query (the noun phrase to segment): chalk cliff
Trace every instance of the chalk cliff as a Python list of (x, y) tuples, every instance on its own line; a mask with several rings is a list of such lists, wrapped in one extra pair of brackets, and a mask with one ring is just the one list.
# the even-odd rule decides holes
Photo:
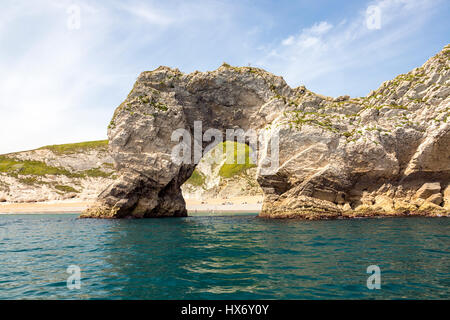
[[(33, 150), (0, 155), (0, 203), (24, 203), (45, 202), (66, 200), (82, 202), (90, 202), (95, 200), (100, 192), (109, 186), (117, 176), (113, 164), (113, 160), (108, 151), (108, 141), (93, 141), (79, 143), (49, 146)], [(227, 165), (224, 158), (217, 164), (214, 160), (211, 152), (202, 158), (193, 174), (182, 187), (182, 192), (185, 199), (205, 200), (217, 198), (224, 199), (240, 196), (260, 196), (262, 192), (255, 178), (256, 169), (254, 165), (241, 166), (237, 165)]]
[(45, 202), (59, 200), (68, 200), (91, 201), (114, 180), (115, 176), (112, 157), (108, 153), (108, 141), (92, 141), (88, 142), (43, 147), (35, 150), (0, 155), (0, 202), (22, 203), (35, 202)]
[[(256, 176), (265, 196), (261, 217), (314, 219), (384, 215), (450, 215), (450, 126), (448, 117), (450, 104), (450, 44), (420, 67), (386, 82), (366, 97), (352, 98), (345, 96), (333, 98), (313, 93), (304, 87), (290, 88), (283, 79), (258, 68), (223, 65), (215, 71), (184, 74), (176, 69), (161, 67), (153, 71), (141, 73), (128, 97), (116, 110), (108, 130), (111, 153), (120, 176), (100, 194), (96, 204), (83, 213), (82, 217), (108, 218), (186, 216), (185, 202), (180, 187), (193, 173), (197, 164), (175, 163), (170, 155), (178, 142), (170, 140), (174, 129), (183, 128), (195, 136), (194, 121), (202, 121), (202, 134), (209, 128), (216, 128), (225, 134), (227, 128), (262, 130), (262, 144), (258, 152)], [(279, 138), (279, 167), (269, 175), (263, 170), (270, 161), (271, 142)], [(209, 143), (196, 141), (204, 149)]]

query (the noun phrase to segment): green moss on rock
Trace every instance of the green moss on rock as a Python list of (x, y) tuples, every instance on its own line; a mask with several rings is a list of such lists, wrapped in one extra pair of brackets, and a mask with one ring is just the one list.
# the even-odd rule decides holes
[(62, 185), (56, 185), (55, 188), (56, 189), (64, 193), (79, 193), (79, 191), (70, 186)]
[(107, 149), (108, 145), (108, 140), (101, 140), (99, 141), (91, 141), (78, 143), (68, 144), (55, 145), (45, 146), (38, 149), (38, 150), (43, 149), (47, 149), (55, 153), (60, 154), (68, 154), (80, 152), (93, 150), (100, 149)]
[(256, 167), (256, 166), (252, 161), (250, 157), (251, 150), (249, 146), (247, 145), (244, 146), (245, 154), (245, 162), (241, 164), (238, 161), (238, 153), (240, 149), (239, 146), (242, 144), (235, 142), (223, 142), (224, 153), (228, 156), (227, 151), (231, 147), (233, 150), (232, 154), (234, 159), (227, 159), (226, 163), (222, 165), (219, 171), (219, 175), (224, 178), (230, 178), (234, 176), (242, 173), (251, 168)]
[(190, 184), (194, 186), (202, 186), (204, 183), (206, 179), (204, 175), (200, 172), (198, 170), (194, 170), (194, 171), (191, 176), (186, 182), (188, 184)]
[(72, 173), (67, 170), (61, 168), (49, 166), (43, 162), (37, 161), (19, 160), (3, 156), (0, 156), (0, 172), (6, 173), (12, 175), (33, 175), (37, 176), (54, 175), (64, 175), (72, 177), (77, 175)]

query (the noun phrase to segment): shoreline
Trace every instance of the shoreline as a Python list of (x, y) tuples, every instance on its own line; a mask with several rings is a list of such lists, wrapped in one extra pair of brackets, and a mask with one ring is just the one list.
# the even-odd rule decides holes
[(0, 203), (0, 215), (15, 214), (72, 214), (79, 213), (87, 208), (93, 202), (83, 201), (53, 201), (49, 202), (23, 203)]
[[(249, 196), (247, 197), (240, 197), (225, 199), (212, 199), (206, 200), (190, 199), (186, 199), (186, 207), (188, 212), (188, 216), (216, 216), (221, 214), (230, 215), (230, 214), (245, 215), (252, 214), (259, 215), (262, 208), (263, 196)], [(0, 216), (5, 215), (28, 215), (51, 214), (80, 214), (96, 201), (81, 201), (72, 199), (72, 200), (55, 201), (28, 203), (12, 203), (6, 202), (0, 203)], [(433, 215), (422, 212), (418, 212), (403, 214), (384, 214), (372, 212), (368, 214), (345, 214), (338, 217), (313, 219), (305, 217), (300, 217), (280, 216), (276, 217), (260, 216), (260, 218), (267, 219), (289, 219), (314, 220), (357, 219), (378, 218), (415, 217), (433, 217), (431, 218), (450, 217), (447, 215)]]
[[(253, 197), (240, 197), (225, 199), (210, 199), (208, 200), (186, 199), (186, 207), (190, 215), (202, 214), (207, 213), (212, 215), (217, 214), (244, 213), (253, 213), (257, 214), (261, 211), (262, 205), (262, 196), (257, 196)], [(26, 203), (0, 203), (0, 215), (23, 214), (77, 214), (82, 212), (95, 202), (93, 201), (85, 201), (67, 200), (65, 201), (57, 201)]]

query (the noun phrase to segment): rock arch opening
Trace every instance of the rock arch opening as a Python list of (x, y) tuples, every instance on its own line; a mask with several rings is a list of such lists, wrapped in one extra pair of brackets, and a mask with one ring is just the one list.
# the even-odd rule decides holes
[[(270, 85), (284, 90), (289, 88), (282, 79), (261, 71), (262, 76), (254, 83), (249, 83), (249, 79), (254, 79), (254, 73), (246, 73), (246, 77), (232, 77), (236, 70), (223, 66), (219, 77), (204, 77), (205, 73), (182, 74), (177, 70), (162, 67), (152, 72), (145, 72), (140, 75), (133, 89), (127, 98), (117, 109), (109, 126), (110, 149), (121, 177), (99, 196), (97, 204), (84, 214), (96, 217), (148, 217), (183, 216), (187, 214), (181, 187), (194, 173), (197, 165), (202, 157), (216, 144), (220, 144), (224, 141), (236, 141), (246, 144), (254, 144), (258, 134), (267, 127), (267, 111), (274, 120), (277, 110), (264, 110), (264, 106), (274, 98), (268, 92)], [(223, 164), (222, 174), (227, 175), (226, 170), (233, 170), (239, 167)], [(174, 159), (174, 150), (183, 149), (183, 156)], [(256, 148), (253, 156), (257, 158), (261, 153)], [(255, 136), (244, 138), (251, 130)], [(259, 160), (254, 160), (254, 166), (258, 166)], [(257, 146), (266, 142), (256, 141)], [(180, 139), (185, 141), (180, 148)], [(238, 136), (244, 136), (242, 141)]]
[[(181, 187), (183, 196), (187, 204), (188, 210), (193, 213), (203, 213), (208, 212), (225, 213), (236, 212), (238, 205), (241, 212), (250, 212), (255, 213), (259, 212), (261, 202), (263, 193), (256, 179), (257, 173), (257, 165), (250, 155), (252, 150), (248, 144), (243, 146), (238, 142), (226, 141), (217, 145), (206, 153), (196, 167), (192, 175)], [(241, 152), (245, 161), (238, 162)]]
[[(261, 69), (248, 67), (237, 68), (226, 64), (214, 71), (183, 74), (179, 70), (163, 67), (140, 74), (128, 97), (116, 110), (108, 128), (110, 150), (120, 177), (99, 195), (96, 203), (83, 213), (81, 217), (111, 218), (187, 216), (186, 206), (181, 187), (194, 174), (196, 166), (211, 141), (196, 139), (197, 123), (202, 123), (201, 138), (212, 128), (218, 132), (223, 141), (227, 140), (227, 129), (255, 130), (263, 137), (258, 143), (256, 170), (257, 181), (264, 194), (263, 208), (260, 216), (278, 218), (299, 218), (313, 219), (395, 214), (448, 215), (450, 207), (450, 157), (437, 154), (448, 149), (450, 125), (445, 119), (448, 113), (449, 93), (444, 84), (449, 81), (448, 60), (445, 47), (442, 52), (406, 75), (408, 81), (399, 93), (395, 81), (391, 81), (365, 97), (351, 99), (347, 96), (333, 98), (315, 94), (304, 87), (290, 88), (283, 79)], [(171, 153), (179, 142), (171, 136), (178, 128), (194, 138), (187, 145), (194, 151), (188, 163), (175, 161)], [(278, 143), (278, 160), (276, 168), (268, 173), (262, 171), (270, 166), (274, 140)], [(417, 81), (419, 75), (437, 72), (441, 72), (439, 77), (431, 76), (426, 84)], [(428, 182), (434, 184), (429, 193), (419, 192)], [(426, 100), (433, 104), (421, 103)]]

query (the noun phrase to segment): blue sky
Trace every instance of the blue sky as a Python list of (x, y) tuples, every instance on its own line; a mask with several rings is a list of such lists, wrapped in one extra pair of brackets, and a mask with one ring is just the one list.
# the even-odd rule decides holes
[[(434, 0), (325, 1), (319, 0), (271, 1), (267, 0), (193, 1), (125, 1), (3, 0), (0, 15), (0, 153), (31, 149), (44, 145), (102, 139), (106, 138), (106, 127), (115, 109), (126, 97), (139, 73), (163, 65), (179, 68), (183, 72), (214, 70), (224, 62), (240, 66), (250, 65), (260, 67), (283, 77), (293, 87), (304, 85), (315, 92), (332, 96), (348, 94), (352, 96), (365, 96), (383, 82), (422, 64), (450, 42), (450, 1)], [(373, 14), (373, 5), (376, 9), (378, 24), (367, 21)], [(80, 19), (73, 20), (78, 10)]]

